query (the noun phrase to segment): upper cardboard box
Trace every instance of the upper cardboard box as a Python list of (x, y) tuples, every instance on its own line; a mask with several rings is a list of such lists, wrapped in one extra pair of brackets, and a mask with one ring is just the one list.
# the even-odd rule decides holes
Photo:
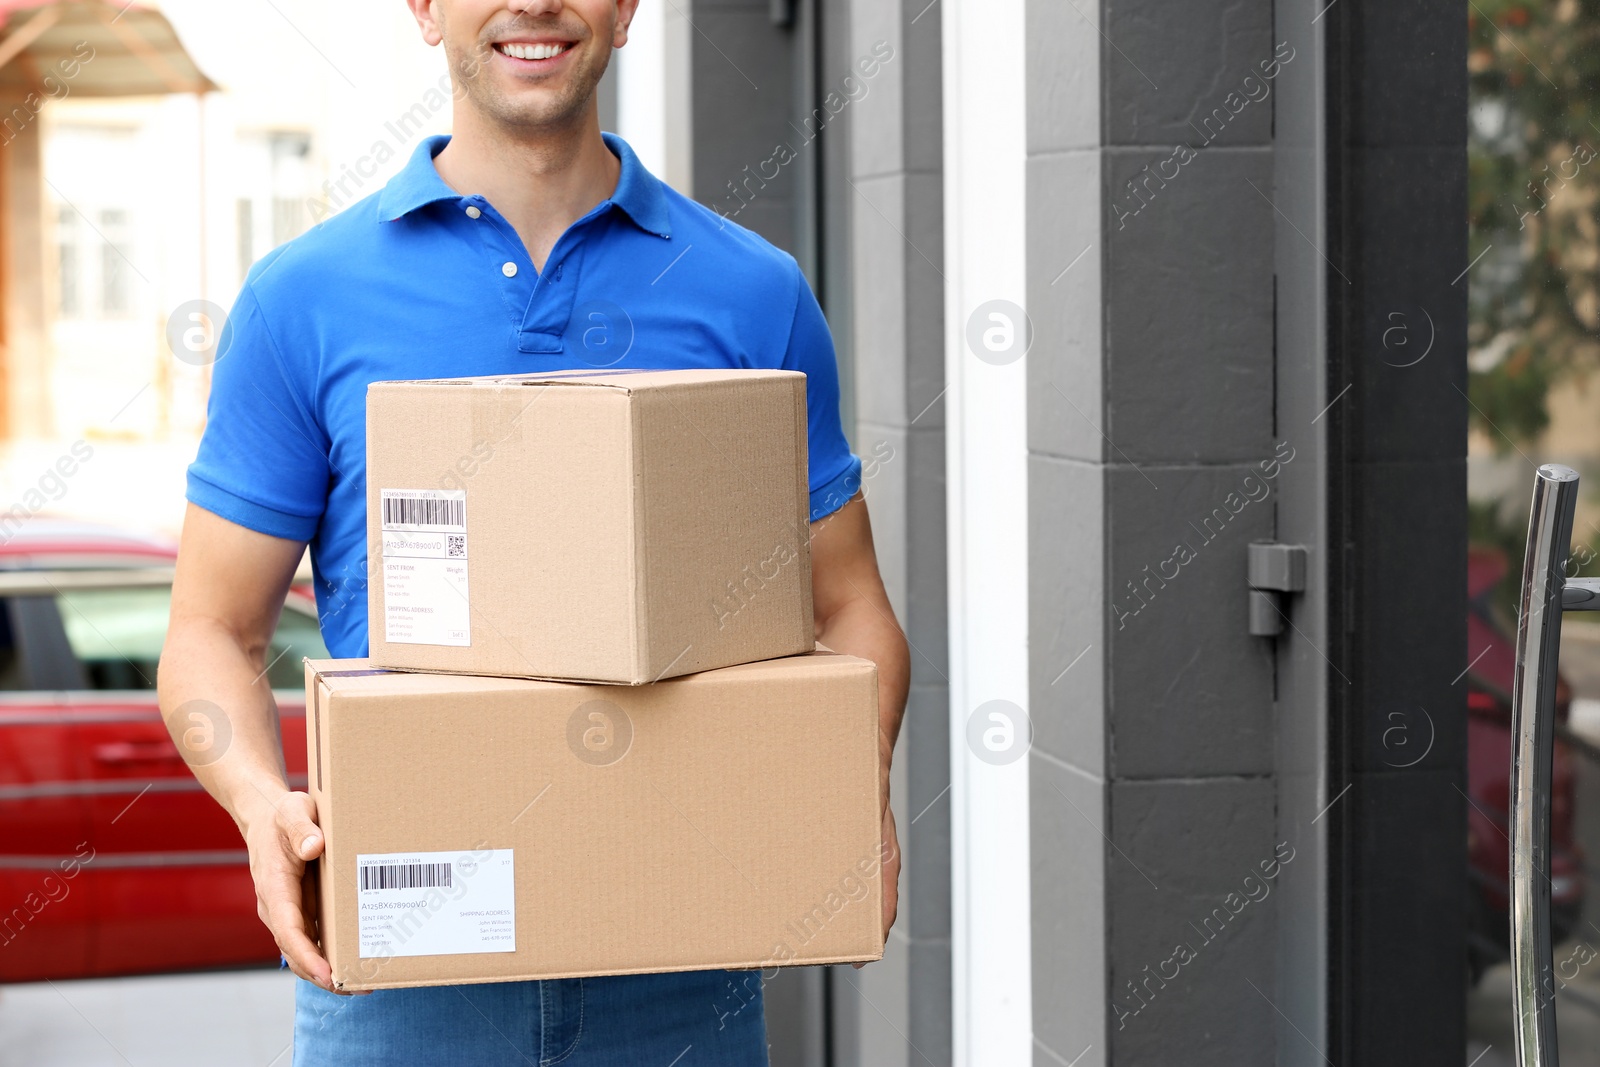
[(805, 377), (798, 372), (759, 370), (676, 370), (637, 372), (601, 371), (372, 384), (368, 394), (368, 448), (370, 657), (379, 666), (414, 670), (635, 684), (741, 663), (807, 652), (814, 647), (809, 546)]

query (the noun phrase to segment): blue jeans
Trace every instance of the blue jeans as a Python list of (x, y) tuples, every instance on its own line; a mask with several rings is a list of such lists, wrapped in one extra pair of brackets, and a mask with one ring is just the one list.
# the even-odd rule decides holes
[(365, 996), (339, 996), (297, 978), (293, 1067), (407, 1067), (439, 1064), (502, 1067), (765, 1067), (768, 1063), (760, 972), (715, 971), (379, 990)]

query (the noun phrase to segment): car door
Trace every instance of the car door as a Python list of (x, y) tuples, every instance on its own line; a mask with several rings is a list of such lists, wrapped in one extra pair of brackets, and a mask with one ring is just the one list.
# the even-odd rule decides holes
[(0, 596), (0, 982), (82, 974), (88, 963), (94, 896), (82, 875), (84, 858), (92, 855), (87, 798), (80, 787), (87, 769), (76, 723), (64, 710), (52, 690), (71, 661), (52, 602), (44, 597)]
[[(68, 652), (56, 700), (60, 715), (72, 724), (91, 859), (84, 862), (82, 879), (93, 912), (83, 975), (105, 975), (263, 962), (276, 959), (274, 942), (257, 917), (245, 850), (232, 820), (202, 789), (172, 743), (155, 698), (156, 668), (171, 606), (169, 570), (45, 576), (60, 646)], [(291, 784), (304, 785), (304, 718), (300, 658), (325, 655), (307, 597), (292, 596), (268, 653), (266, 680), (278, 698)], [(227, 719), (213, 706), (176, 709), (184, 728), (224, 759), (230, 738)]]

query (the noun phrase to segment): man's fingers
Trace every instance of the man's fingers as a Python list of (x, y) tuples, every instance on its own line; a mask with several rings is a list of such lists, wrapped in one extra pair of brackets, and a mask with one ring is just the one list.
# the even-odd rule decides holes
[(298, 976), (332, 992), (343, 994), (345, 992), (332, 987), (331, 968), (310, 936), (300, 901), (283, 893), (266, 906), (268, 925), (291, 971)]
[(303, 917), (298, 901), (281, 898), (267, 904), (269, 924), (279, 948), (295, 974), (327, 989), (331, 989), (331, 969), (305, 930)]
[(263, 916), (291, 970), (298, 976), (332, 991), (331, 969), (314, 941), (316, 902), (306, 863), (322, 854), (324, 840), (315, 820), (315, 802), (304, 792), (285, 793), (276, 806), (274, 821), (275, 838), (264, 838), (257, 854), (252, 859)]
[[(885, 805), (883, 812), (881, 847), (882, 863), (880, 870), (882, 886), (883, 928), (886, 936), (896, 920), (898, 909), (898, 877), (900, 869), (900, 855), (896, 825), (892, 810)], [(866, 963), (855, 963), (851, 966), (859, 971)]]
[(315, 820), (315, 805), (309, 795), (298, 791), (285, 796), (277, 809), (277, 819), (280, 835), (291, 854), (304, 862), (315, 858), (321, 854), (324, 842), (323, 836)]

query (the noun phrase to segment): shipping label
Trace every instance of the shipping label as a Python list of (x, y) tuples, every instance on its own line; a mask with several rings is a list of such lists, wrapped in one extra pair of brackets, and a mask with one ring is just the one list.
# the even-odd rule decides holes
[(480, 849), (475, 851), (362, 854), (357, 855), (358, 932), (361, 958), (379, 958), (515, 951), (515, 906), (513, 849)]
[(460, 646), (471, 645), (466, 508), (466, 495), (464, 490), (382, 489), (381, 493), (385, 622), (385, 637), (388, 642)]

